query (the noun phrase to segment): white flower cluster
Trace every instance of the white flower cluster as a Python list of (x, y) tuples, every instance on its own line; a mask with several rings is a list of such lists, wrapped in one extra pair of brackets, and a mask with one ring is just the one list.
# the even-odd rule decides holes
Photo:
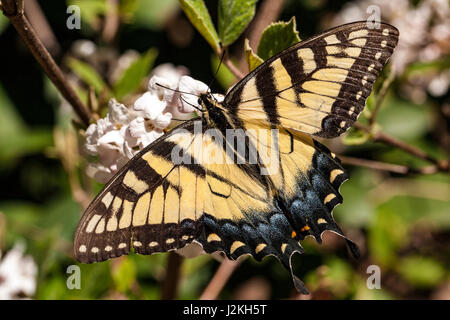
[[(98, 156), (98, 162), (89, 163), (87, 170), (88, 175), (100, 182), (105, 183), (129, 160), (142, 149), (164, 134), (164, 130), (168, 127), (173, 119), (186, 120), (194, 117), (198, 107), (198, 94), (208, 92), (207, 85), (186, 75), (186, 69), (182, 67), (175, 68), (172, 64), (163, 64), (153, 70), (148, 86), (147, 91), (134, 102), (133, 108), (129, 108), (113, 99), (109, 103), (107, 116), (90, 125), (86, 131), (86, 141), (85, 146), (89, 155)], [(221, 99), (221, 95), (215, 95), (217, 99)]]
[[(371, 5), (379, 8), (382, 20), (390, 23), (399, 29), (400, 35), (398, 45), (392, 57), (393, 68), (398, 75), (402, 74), (408, 64), (412, 62), (429, 62), (445, 56), (449, 54), (450, 32), (450, 8), (448, 0), (422, 0), (416, 5), (407, 0), (363, 0), (347, 3), (339, 14), (335, 16), (330, 24), (337, 25), (350, 22), (367, 19), (373, 12), (369, 10)], [(417, 84), (426, 89), (431, 95), (440, 96), (446, 93), (450, 84), (450, 70), (430, 76), (424, 77)], [(416, 79), (410, 82), (417, 82)]]
[(21, 244), (16, 244), (0, 261), (0, 300), (7, 300), (29, 298), (33, 296), (36, 290), (37, 268), (36, 264), (31, 256), (24, 256), (24, 246)]

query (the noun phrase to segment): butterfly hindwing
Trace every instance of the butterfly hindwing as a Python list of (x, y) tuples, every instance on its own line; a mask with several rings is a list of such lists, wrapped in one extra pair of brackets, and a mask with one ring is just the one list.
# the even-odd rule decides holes
[(237, 125), (245, 126), (246, 122), (252, 122), (262, 126), (278, 125), (288, 129), (322, 137), (330, 138), (338, 136), (351, 127), (364, 107), (366, 100), (379, 73), (393, 52), (398, 40), (398, 29), (381, 22), (379, 28), (370, 29), (365, 21), (341, 26), (297, 44), (274, 56), (258, 67), (231, 90), (225, 99), (224, 104), (230, 111)]

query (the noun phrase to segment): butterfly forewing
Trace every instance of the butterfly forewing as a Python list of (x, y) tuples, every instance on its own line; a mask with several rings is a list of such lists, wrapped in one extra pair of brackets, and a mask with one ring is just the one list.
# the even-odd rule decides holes
[(341, 26), (293, 46), (271, 58), (256, 69), (233, 88), (226, 97), (224, 103), (234, 117), (236, 125), (245, 126), (245, 122), (252, 122), (261, 125), (274, 125), (317, 136), (329, 138), (335, 137), (346, 131), (356, 120), (363, 108), (379, 73), (393, 52), (398, 40), (398, 30), (390, 25), (381, 23), (378, 29), (370, 29), (365, 21)]

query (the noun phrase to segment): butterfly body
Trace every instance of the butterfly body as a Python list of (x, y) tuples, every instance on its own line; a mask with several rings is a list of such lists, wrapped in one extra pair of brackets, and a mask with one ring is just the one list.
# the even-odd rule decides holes
[[(79, 225), (75, 239), (75, 255), (80, 262), (96, 262), (129, 253), (132, 247), (136, 253), (148, 254), (181, 248), (193, 241), (198, 241), (206, 252), (223, 251), (231, 260), (248, 253), (258, 260), (268, 255), (275, 255), (286, 268), (291, 270), (291, 257), (294, 252), (304, 252), (299, 241), (310, 235), (320, 242), (323, 231), (332, 231), (344, 237), (353, 253), (357, 255), (357, 246), (346, 238), (332, 216), (332, 209), (343, 200), (338, 188), (348, 178), (338, 158), (324, 146), (315, 140), (313, 136), (331, 138), (342, 134), (355, 122), (363, 107), (378, 74), (392, 53), (398, 38), (398, 31), (390, 25), (381, 24), (379, 29), (369, 29), (364, 21), (341, 26), (290, 47), (266, 61), (233, 87), (220, 104), (209, 94), (200, 94), (199, 101), (203, 116), (180, 125), (145, 148), (117, 173), (87, 209)], [(307, 292), (301, 282), (293, 275), (295, 285), (300, 292)]]

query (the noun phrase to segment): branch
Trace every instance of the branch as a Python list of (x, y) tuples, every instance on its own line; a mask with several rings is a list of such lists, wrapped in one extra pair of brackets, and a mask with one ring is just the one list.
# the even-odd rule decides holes
[(217, 51), (217, 55), (220, 57), (222, 56), (224, 51), (225, 51), (225, 56), (224, 54), (223, 62), (228, 68), (232, 73), (238, 81), (244, 78), (245, 77), (245, 73), (242, 72), (231, 60), (228, 53), (228, 49), (227, 51), (226, 48), (225, 48), (218, 52)]
[(168, 260), (168, 264), (164, 281), (162, 287), (162, 294), (161, 298), (164, 300), (171, 300), (176, 299), (177, 295), (178, 286), (181, 273), (181, 266), (184, 258), (178, 254), (172, 251), (167, 254), (169, 255)]
[(417, 173), (418, 174), (432, 174), (437, 172), (440, 170), (435, 166), (429, 166), (418, 169), (412, 168), (406, 166), (375, 161), (365, 159), (350, 157), (340, 155), (338, 156), (342, 163), (357, 166), (366, 167), (372, 169), (383, 171), (391, 172), (401, 174)]
[(8, 17), (22, 39), (26, 44), (33, 55), (65, 99), (70, 103), (85, 126), (88, 126), (91, 117), (90, 113), (81, 101), (76, 93), (66, 80), (62, 72), (53, 59), (36, 34), (36, 33), (26, 17), (24, 16), (23, 5), (23, 0), (2, 0), (2, 6), (3, 14)]
[(375, 142), (381, 142), (393, 146), (402, 150), (416, 157), (434, 164), (438, 171), (446, 172), (450, 171), (450, 167), (449, 162), (445, 160), (441, 161), (434, 158), (422, 150), (408, 144), (391, 136), (380, 131), (376, 132), (371, 132), (373, 131), (371, 128), (360, 123), (355, 123), (354, 125), (355, 127), (372, 135), (372, 140)]
[(199, 300), (212, 300), (217, 299), (218, 296), (234, 271), (239, 265), (243, 259), (236, 260), (236, 261), (225, 258), (224, 259), (211, 280), (201, 295)]
[(267, 26), (278, 18), (283, 8), (285, 0), (265, 0), (260, 6), (255, 18), (253, 20), (250, 25), (248, 35), (249, 43), (252, 48), (257, 48), (261, 37), (262, 33)]

